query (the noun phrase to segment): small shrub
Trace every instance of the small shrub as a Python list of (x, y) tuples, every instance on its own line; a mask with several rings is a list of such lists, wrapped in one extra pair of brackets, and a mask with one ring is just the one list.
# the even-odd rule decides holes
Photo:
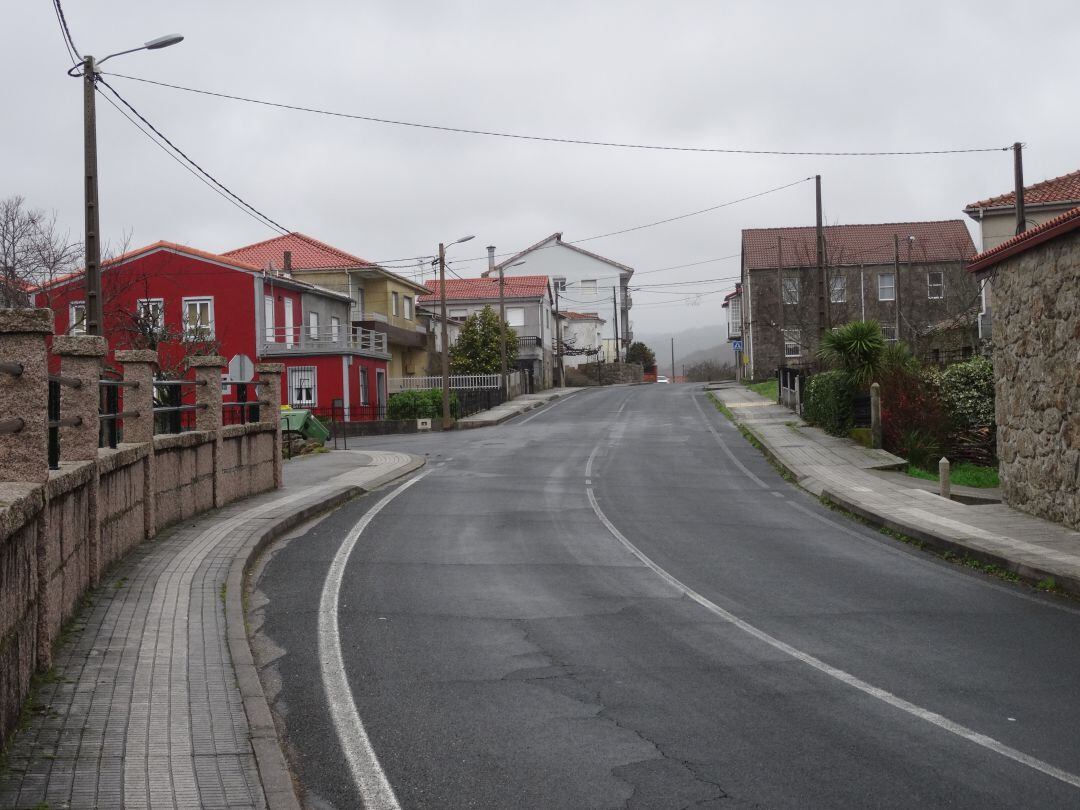
[[(442, 392), (439, 388), (425, 390), (409, 390), (396, 393), (390, 396), (387, 410), (387, 419), (405, 419), (437, 418), (442, 415)], [(450, 391), (450, 403), (451, 413), (455, 418), (458, 413), (458, 399), (455, 391)]]
[(987, 358), (977, 357), (968, 361), (950, 366), (940, 373), (940, 386), (941, 400), (954, 426), (959, 429), (966, 429), (994, 425), (994, 380), (992, 363)]
[(905, 432), (901, 437), (893, 452), (908, 460), (911, 465), (928, 470), (940, 460), (942, 453), (942, 447), (938, 437), (928, 431), (920, 429), (913, 429)]
[(852, 405), (855, 389), (848, 375), (844, 371), (836, 370), (816, 374), (808, 379), (805, 389), (804, 417), (809, 421), (819, 426), (831, 435), (846, 436), (852, 427)]
[[(881, 410), (883, 441), (884, 449), (906, 458), (914, 464), (920, 464), (922, 459), (930, 459), (930, 463), (934, 464), (948, 445), (949, 421), (934, 383), (922, 374), (906, 369), (895, 369), (881, 381)], [(921, 457), (918, 461), (908, 456), (911, 451)], [(932, 452), (937, 454), (937, 458), (933, 457)]]

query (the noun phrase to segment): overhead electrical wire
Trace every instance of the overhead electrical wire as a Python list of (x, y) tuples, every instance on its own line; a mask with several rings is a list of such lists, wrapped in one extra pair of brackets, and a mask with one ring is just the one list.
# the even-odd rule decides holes
[(53, 0), (53, 7), (60, 25), (62, 34), (66, 48), (72, 61), (73, 65), (77, 64), (80, 60), (79, 52), (74, 43), (60, 0)]
[(955, 148), (920, 150), (882, 150), (868, 151), (846, 150), (784, 150), (661, 145), (522, 134), (398, 120), (253, 98), (234, 94), (208, 90), (118, 73), (110, 73), (109, 75), (186, 92), (281, 109), (382, 124), (480, 136), (611, 148), (699, 153), (786, 156), (850, 157), (934, 155), (1006, 151), (1012, 146), (998, 147)]

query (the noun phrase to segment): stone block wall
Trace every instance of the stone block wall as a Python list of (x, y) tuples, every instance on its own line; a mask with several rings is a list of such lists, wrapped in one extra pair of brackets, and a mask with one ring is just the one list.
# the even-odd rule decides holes
[(1074, 231), (1000, 262), (993, 270), (994, 308), (993, 330), (998, 458), (1003, 499), (1010, 505), (1036, 515), (1080, 529), (1080, 319), (1080, 232)]
[(578, 366), (577, 371), (590, 381), (590, 384), (596, 384), (598, 364), (600, 370), (599, 377), (601, 385), (633, 383), (639, 383), (643, 381), (643, 368), (640, 364), (630, 363), (588, 363)]
[(281, 453), (275, 443), (274, 434), (266, 429), (262, 423), (228, 426), (223, 430), (221, 483), (223, 501), (227, 503), (274, 488), (273, 469), (274, 455)]
[(154, 492), (156, 523), (158, 529), (215, 507), (214, 444), (214, 434), (204, 431), (194, 431), (189, 433), (154, 437), (155, 463), (155, 483)]

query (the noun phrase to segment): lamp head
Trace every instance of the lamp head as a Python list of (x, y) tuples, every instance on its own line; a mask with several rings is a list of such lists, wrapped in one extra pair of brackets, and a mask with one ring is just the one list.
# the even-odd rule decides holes
[(476, 237), (473, 235), (467, 235), (455, 241), (453, 244), (457, 244), (466, 242), (471, 240)]
[(184, 37), (178, 34), (170, 34), (153, 39), (145, 43), (144, 47), (149, 50), (159, 49), (171, 46), (183, 41)]

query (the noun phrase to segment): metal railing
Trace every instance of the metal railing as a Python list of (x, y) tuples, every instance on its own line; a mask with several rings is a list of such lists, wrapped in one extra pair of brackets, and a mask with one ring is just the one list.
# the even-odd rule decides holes
[(222, 381), (222, 387), (231, 387), (234, 401), (222, 401), (222, 425), (254, 423), (260, 421), (260, 406), (269, 403), (257, 397), (252, 398), (251, 394), (257, 394), (256, 388), (268, 384), (264, 381), (238, 381), (226, 379)]
[(542, 348), (542, 340), (540, 337), (532, 336), (519, 336), (517, 340), (519, 349), (538, 348)]
[(382, 353), (387, 353), (387, 334), (369, 329), (344, 324), (336, 327), (321, 327), (314, 329), (309, 326), (277, 327), (263, 330), (260, 334), (260, 344), (264, 354), (281, 354), (315, 352), (331, 353), (337, 351), (355, 350)]
[(159, 379), (154, 381), (154, 434), (175, 434), (194, 429), (195, 423), (194, 416), (197, 411), (206, 408), (206, 404), (198, 404), (184, 401), (184, 393), (186, 388), (207, 384), (205, 380), (183, 379)]

